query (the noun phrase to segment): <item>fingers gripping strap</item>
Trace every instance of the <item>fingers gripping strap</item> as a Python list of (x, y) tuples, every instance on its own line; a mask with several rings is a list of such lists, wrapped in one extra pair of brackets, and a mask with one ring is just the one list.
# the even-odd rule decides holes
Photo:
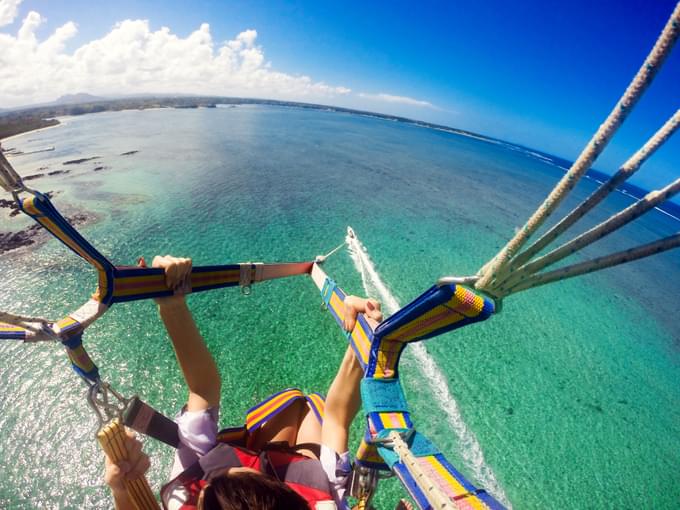
[[(373, 340), (373, 331), (363, 314), (358, 314), (355, 326), (351, 334), (343, 330), (357, 356), (362, 368), (366, 369), (369, 362), (371, 347)], [(342, 328), (345, 315), (345, 293), (336, 284), (332, 279), (326, 278), (321, 290), (321, 295), (325, 305), (340, 327)]]
[[(126, 437), (124, 427), (118, 420), (114, 420), (102, 428), (97, 434), (97, 438), (102, 448), (108, 457), (115, 463), (128, 460), (128, 454), (125, 443)], [(125, 486), (134, 506), (138, 510), (154, 510), (160, 508), (145, 477), (141, 477), (134, 480), (125, 480)]]

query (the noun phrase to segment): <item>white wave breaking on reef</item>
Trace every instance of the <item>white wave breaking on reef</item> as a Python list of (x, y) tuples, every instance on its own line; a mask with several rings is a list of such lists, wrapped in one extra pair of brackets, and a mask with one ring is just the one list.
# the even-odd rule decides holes
[[(483, 487), (508, 508), (512, 508), (506, 494), (496, 477), (492, 469), (485, 461), (481, 447), (475, 435), (464, 422), (457, 403), (449, 389), (444, 375), (434, 359), (428, 353), (422, 343), (414, 343), (409, 346), (429, 387), (435, 398), (436, 402), (446, 417), (448, 423), (456, 436), (463, 460), (475, 478)], [(361, 275), (363, 287), (367, 295), (379, 298), (386, 313), (393, 314), (402, 307), (382, 280), (366, 250), (358, 238), (348, 235), (346, 239), (351, 257), (357, 270)]]

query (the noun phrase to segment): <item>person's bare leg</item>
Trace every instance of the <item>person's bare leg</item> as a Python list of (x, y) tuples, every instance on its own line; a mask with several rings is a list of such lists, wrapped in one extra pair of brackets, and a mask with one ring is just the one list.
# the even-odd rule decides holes
[[(317, 445), (321, 443), (321, 426), (315, 414), (311, 410), (306, 404), (305, 409), (302, 413), (295, 444), (299, 445), (312, 443)], [(299, 453), (306, 456), (316, 458), (316, 454), (310, 450), (305, 448), (303, 448), (298, 450)]]

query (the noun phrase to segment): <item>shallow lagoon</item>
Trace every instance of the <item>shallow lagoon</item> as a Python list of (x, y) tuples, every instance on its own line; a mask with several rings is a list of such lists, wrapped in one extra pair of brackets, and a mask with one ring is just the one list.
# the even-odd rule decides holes
[[(54, 203), (67, 214), (87, 210), (96, 220), (81, 229), (85, 236), (117, 264), (133, 264), (138, 256), (171, 253), (193, 256), (196, 264), (302, 260), (327, 251), (342, 241), (347, 224), (352, 224), (393, 296), (404, 305), (444, 274), (470, 275), (492, 256), (523, 221), (562, 174), (560, 168), (517, 148), (401, 123), (337, 113), (268, 107), (241, 107), (224, 109), (129, 111), (70, 118), (59, 128), (22, 135), (7, 143), (26, 152), (54, 145), (56, 150), (13, 158), (18, 172), (27, 176), (43, 166), (72, 172), (30, 181), (38, 189), (55, 192)], [(674, 317), (680, 309), (678, 254), (672, 252), (641, 262), (520, 294), (505, 301), (503, 313), (489, 321), (427, 342), (426, 350), (447, 382), (446, 393), (457, 402), (457, 413), (443, 414), (441, 400), (413, 356), (406, 357), (403, 379), (418, 428), (432, 438), (463, 473), (519, 508), (674, 507), (680, 497), (676, 474), (680, 467), (680, 326)], [(83, 387), (56, 346), (1, 343), (0, 382), (0, 506), (16, 508), (109, 508), (110, 502), (101, 481), (102, 459), (93, 439), (95, 419), (85, 404)], [(223, 373), (222, 424), (241, 423), (244, 410), (272, 392), (294, 383), (306, 390), (325, 390), (343, 351), (342, 339), (330, 318), (319, 311), (319, 296), (306, 278), (261, 283), (248, 298), (231, 288), (190, 297), (192, 308)], [(84, 341), (105, 377), (124, 394), (136, 393), (168, 414), (181, 407), (185, 394), (172, 352), (150, 302), (116, 306), (89, 330)], [(94, 272), (57, 242), (1, 255), (0, 309), (58, 317), (80, 305), (95, 288)], [(679, 222), (656, 212), (591, 247), (585, 255), (598, 255), (678, 231)], [(328, 261), (327, 269), (349, 293), (364, 293), (362, 282), (348, 254), (340, 253)], [(157, 489), (169, 470), (171, 452), (149, 441), (148, 448), (153, 455), (152, 483)], [(592, 222), (631, 202), (629, 197), (617, 194), (596, 210)], [(378, 507), (388, 509), (400, 491), (393, 481), (384, 484)], [(29, 225), (25, 218), (8, 219), (2, 209), (0, 231)], [(592, 190), (595, 183), (585, 180), (569, 203)], [(100, 159), (64, 168), (63, 161), (96, 156)], [(483, 460), (469, 442), (470, 436), (480, 446)]]

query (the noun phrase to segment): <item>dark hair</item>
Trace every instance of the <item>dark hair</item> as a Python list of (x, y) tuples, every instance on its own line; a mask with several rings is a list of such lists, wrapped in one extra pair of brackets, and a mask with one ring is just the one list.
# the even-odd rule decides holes
[(225, 473), (212, 478), (202, 491), (197, 507), (200, 510), (309, 510), (308, 502), (284, 483), (261, 474), (244, 472), (231, 474)]

